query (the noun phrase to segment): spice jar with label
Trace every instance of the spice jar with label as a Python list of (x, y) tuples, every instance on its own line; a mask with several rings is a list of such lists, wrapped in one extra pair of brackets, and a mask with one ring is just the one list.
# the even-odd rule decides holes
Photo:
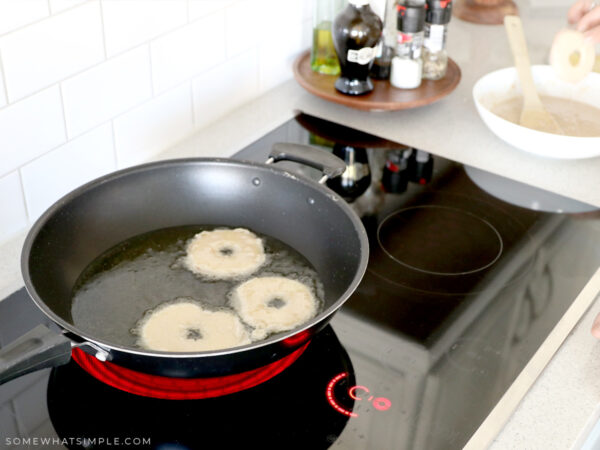
[(421, 84), (422, 70), (422, 60), (421, 55), (424, 37), (425, 8), (424, 4), (418, 5), (409, 3), (398, 5), (397, 38), (396, 54), (392, 60), (392, 65), (390, 79), (391, 85), (398, 88), (409, 89), (417, 88)]
[(427, 0), (427, 7), (425, 29), (425, 37), (423, 51), (423, 79), (436, 80), (443, 78), (446, 74), (448, 59), (446, 48), (447, 26), (451, 18), (452, 10), (452, 5), (451, 0)]
[(349, 95), (363, 95), (373, 90), (373, 84), (369, 77), (369, 72), (372, 65), (376, 50), (382, 31), (382, 22), (378, 15), (370, 8), (369, 0), (349, 0), (348, 6), (335, 18), (332, 29), (334, 45), (339, 59), (341, 74), (335, 83), (335, 87), (339, 92)]

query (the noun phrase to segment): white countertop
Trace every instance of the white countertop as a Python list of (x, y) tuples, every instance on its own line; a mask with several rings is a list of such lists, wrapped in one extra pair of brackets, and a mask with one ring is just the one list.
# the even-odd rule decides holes
[[(455, 92), (441, 102), (414, 110), (380, 113), (368, 113), (329, 103), (306, 93), (292, 79), (154, 158), (159, 159), (194, 156), (229, 156), (293, 116), (296, 109), (395, 141), (429, 151), (436, 154), (600, 207), (600, 158), (581, 161), (551, 161), (527, 154), (509, 146), (489, 132), (477, 115), (471, 96), (471, 89), (476, 79), (488, 72), (512, 64), (503, 28), (468, 24), (455, 19), (451, 24), (449, 35), (449, 54), (462, 68), (462, 80)], [(600, 300), (593, 302), (600, 288), (600, 275), (596, 274), (577, 300), (540, 351), (544, 354), (525, 369), (513, 387), (513, 398), (502, 401), (482, 432), (476, 448), (496, 437), (493, 449), (524, 448), (568, 448), (574, 445), (597, 419), (600, 412), (600, 343), (591, 337), (589, 330), (593, 317), (600, 309)], [(552, 35), (566, 23), (560, 14), (538, 13), (533, 21), (522, 7), (532, 63), (541, 63), (545, 61)], [(0, 245), (0, 299), (23, 286), (19, 264), (20, 253), (25, 231), (14, 238)], [(504, 429), (498, 434), (515, 407), (517, 408)]]

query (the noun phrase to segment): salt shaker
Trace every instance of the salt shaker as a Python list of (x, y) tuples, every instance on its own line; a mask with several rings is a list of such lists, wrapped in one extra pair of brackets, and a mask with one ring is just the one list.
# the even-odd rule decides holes
[(391, 85), (398, 88), (411, 89), (416, 88), (421, 85), (422, 69), (422, 60), (421, 55), (424, 37), (425, 5), (419, 5), (409, 4), (403, 5), (398, 5), (397, 39), (396, 54), (392, 60), (392, 65), (390, 79)]

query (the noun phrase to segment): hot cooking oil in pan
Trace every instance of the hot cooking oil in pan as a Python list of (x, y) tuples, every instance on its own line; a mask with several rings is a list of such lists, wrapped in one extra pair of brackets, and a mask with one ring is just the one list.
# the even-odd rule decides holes
[(134, 237), (117, 245), (95, 259), (82, 273), (75, 284), (71, 311), (73, 324), (100, 339), (127, 347), (136, 347), (138, 338), (135, 327), (144, 315), (161, 304), (183, 298), (191, 299), (210, 310), (229, 309), (229, 294), (238, 284), (249, 278), (272, 275), (279, 275), (300, 281), (310, 287), (319, 302), (319, 313), (323, 307), (323, 286), (315, 269), (300, 253), (278, 240), (268, 236), (255, 233), (263, 242), (267, 261), (258, 271), (248, 276), (231, 280), (216, 280), (193, 274), (183, 264), (187, 244), (194, 235), (202, 231), (208, 231), (221, 227), (185, 226), (158, 230)]

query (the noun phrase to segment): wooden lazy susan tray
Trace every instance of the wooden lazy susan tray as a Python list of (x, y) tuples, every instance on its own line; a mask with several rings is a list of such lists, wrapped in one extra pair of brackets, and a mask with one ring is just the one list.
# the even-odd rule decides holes
[(461, 78), (461, 71), (457, 64), (449, 57), (447, 72), (444, 78), (435, 81), (423, 80), (420, 86), (415, 89), (400, 89), (392, 87), (388, 81), (373, 80), (374, 90), (368, 94), (360, 96), (350, 96), (339, 93), (334, 86), (337, 76), (325, 75), (313, 72), (310, 66), (310, 51), (306, 51), (299, 56), (294, 63), (293, 68), (295, 78), (301, 86), (311, 93), (323, 99), (357, 109), (371, 111), (398, 110), (415, 108), (433, 103), (445, 97), (455, 89)]

